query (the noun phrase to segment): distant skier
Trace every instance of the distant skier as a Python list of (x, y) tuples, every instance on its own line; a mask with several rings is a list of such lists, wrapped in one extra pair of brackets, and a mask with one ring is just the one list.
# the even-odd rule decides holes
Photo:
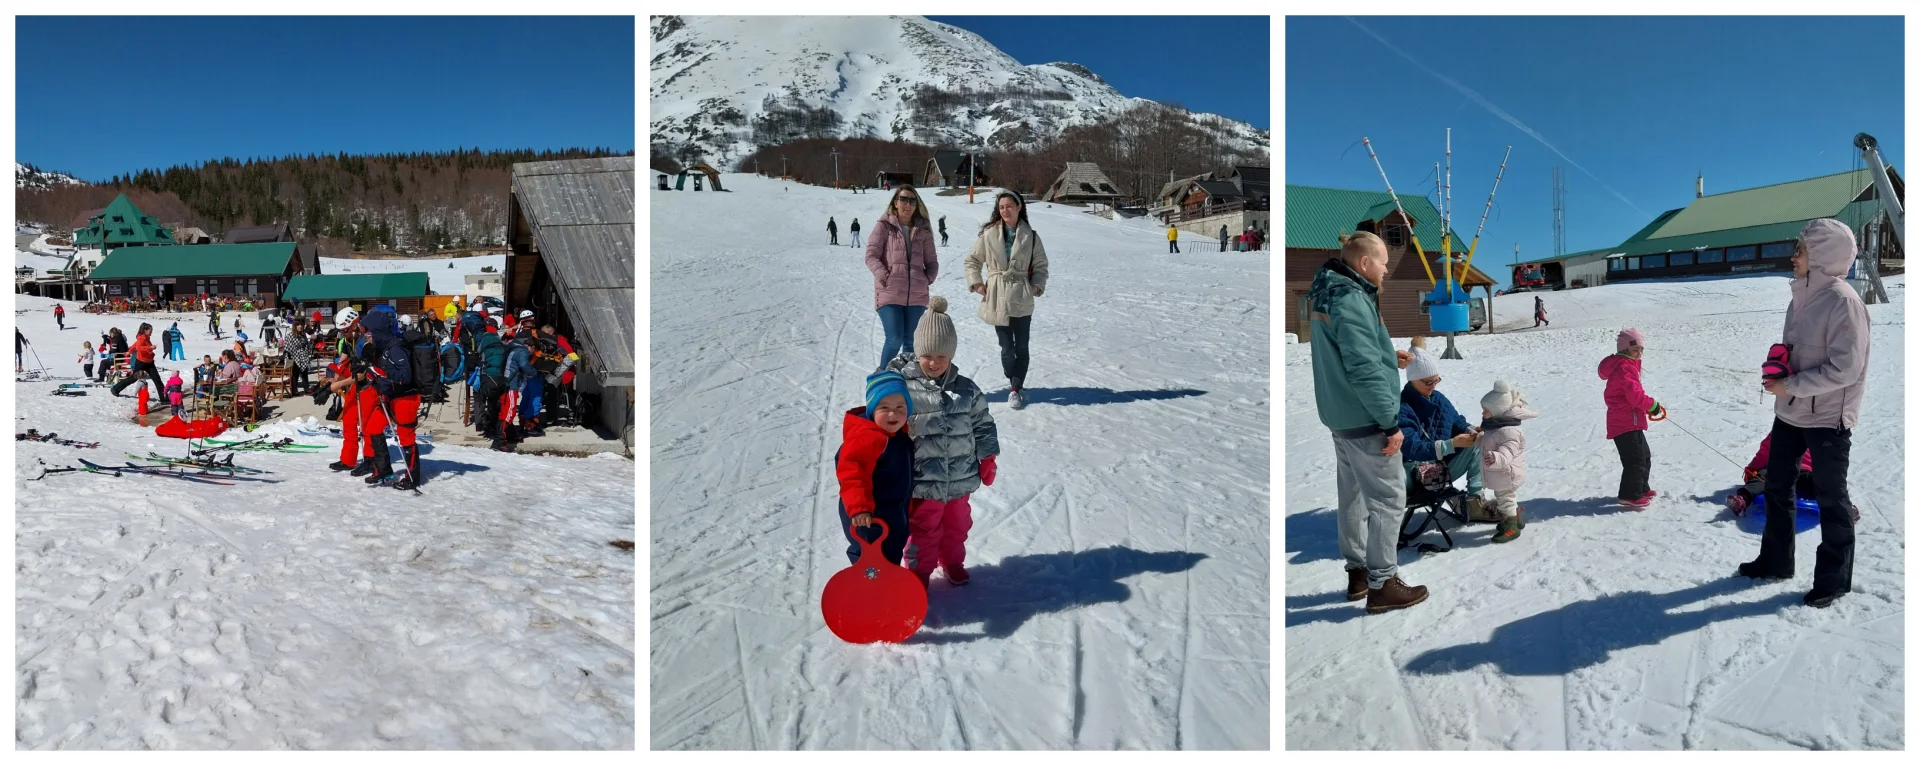
[(861, 229), (859, 221), (856, 217), (850, 225), (849, 229), (851, 236), (851, 246), (856, 248), (861, 246), (862, 242), (860, 234)]
[(65, 311), (63, 305), (57, 303), (53, 312), (60, 330), (65, 330), (64, 323)]
[(1535, 323), (1534, 327), (1539, 327), (1543, 323), (1550, 325), (1550, 321), (1547, 320), (1543, 300), (1540, 296), (1536, 295), (1534, 300), (1535, 316)]
[(827, 228), (831, 245), (837, 246), (837, 240), (838, 228), (834, 218), (830, 216)]
[(1224, 253), (1228, 251), (1229, 236), (1227, 226), (1223, 223), (1219, 231), (1220, 251)]
[(1169, 249), (1169, 254), (1176, 254), (1180, 253), (1178, 241), (1178, 229), (1170, 224), (1167, 231), (1167, 237)]
[(28, 343), (24, 336), (18, 328), (16, 328), (16, 372), (19, 373), (24, 371), (23, 365), (24, 353)]

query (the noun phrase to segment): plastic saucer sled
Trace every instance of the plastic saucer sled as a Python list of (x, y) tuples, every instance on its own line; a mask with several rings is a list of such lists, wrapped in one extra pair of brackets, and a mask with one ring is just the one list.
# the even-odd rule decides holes
[[(854, 564), (836, 574), (828, 581), (822, 594), (821, 607), (826, 624), (833, 633), (844, 641), (862, 644), (880, 641), (899, 643), (914, 634), (924, 621), (927, 608), (927, 593), (911, 570), (886, 561), (879, 544), (869, 542), (856, 532), (854, 536), (860, 547), (860, 556)], [(880, 527), (879, 539), (885, 540), (891, 530), (886, 523), (876, 518), (873, 522)]]
[[(1745, 512), (1738, 515), (1737, 524), (1740, 529), (1755, 534), (1763, 534), (1766, 518), (1765, 493), (1757, 494)], [(1820, 508), (1815, 500), (1795, 497), (1795, 534), (1819, 527)]]

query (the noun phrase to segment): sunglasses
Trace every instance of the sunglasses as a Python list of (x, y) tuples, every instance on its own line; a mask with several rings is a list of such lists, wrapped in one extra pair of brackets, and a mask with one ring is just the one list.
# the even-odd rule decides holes
[(916, 197), (908, 197), (904, 196), (896, 198), (896, 203), (905, 202), (903, 203), (912, 204), (918, 201)]
[(1418, 382), (1428, 386), (1436, 386), (1444, 379), (1440, 376), (1434, 376), (1430, 378), (1420, 379)]

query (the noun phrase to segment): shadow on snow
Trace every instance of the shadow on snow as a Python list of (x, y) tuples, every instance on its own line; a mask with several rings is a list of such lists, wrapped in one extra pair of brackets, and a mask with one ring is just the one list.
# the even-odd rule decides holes
[[(1206, 391), (1191, 389), (1119, 391), (1104, 388), (1066, 387), (1062, 388), (1030, 388), (1024, 389), (1028, 405), (1047, 404), (1063, 406), (1113, 404), (1174, 399), (1206, 395)], [(1004, 403), (1009, 399), (1007, 390), (988, 394), (987, 401), (997, 403)]]
[[(1339, 546), (1338, 512), (1330, 507), (1285, 516), (1285, 548), (1289, 555), (1288, 565), (1306, 564), (1322, 561), (1344, 561)], [(1618, 501), (1608, 496), (1573, 500), (1546, 498), (1523, 499), (1520, 504), (1529, 529), (1537, 522), (1560, 517), (1595, 516), (1618, 511)], [(1457, 546), (1463, 547), (1471, 543), (1484, 540), (1491, 535), (1493, 524), (1479, 524), (1456, 528), (1450, 519), (1448, 529)], [(1401, 551), (1400, 564), (1418, 560), (1419, 555), (1412, 547)], [(1405, 517), (1404, 510), (1395, 520), (1396, 528)], [(1439, 535), (1430, 533), (1437, 541)]]
[[(1114, 546), (1088, 551), (1013, 556), (990, 565), (969, 568), (970, 582), (966, 587), (941, 586), (938, 579), (930, 596), (925, 629), (905, 642), (911, 644), (943, 644), (1011, 636), (1030, 619), (1042, 613), (1060, 612), (1096, 604), (1130, 601), (1134, 592), (1120, 580), (1145, 573), (1171, 574), (1189, 571), (1207, 556), (1203, 554), (1177, 551), (1149, 552)], [(928, 632), (943, 631), (980, 622), (981, 632)]]

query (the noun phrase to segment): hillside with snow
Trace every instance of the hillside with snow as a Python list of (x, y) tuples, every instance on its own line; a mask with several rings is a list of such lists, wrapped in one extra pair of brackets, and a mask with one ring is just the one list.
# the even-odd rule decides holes
[(24, 163), (16, 161), (16, 189), (51, 189), (59, 186), (78, 185), (85, 185), (87, 182), (63, 173), (44, 171)]
[[(1034, 148), (1056, 137), (1067, 127), (1105, 122), (1145, 99), (1127, 98), (1089, 69), (1066, 61), (1024, 65), (973, 32), (914, 16), (827, 16), (783, 17), (655, 16), (651, 18), (650, 141), (657, 145), (695, 145), (723, 168), (755, 150), (754, 126), (773, 115), (806, 121), (837, 120), (838, 128), (827, 135), (897, 139), (951, 147)], [(1268, 151), (1270, 133), (1218, 115), (1190, 114), (1191, 123), (1221, 135), (1225, 146), (1244, 152)], [(967, 96), (919, 104), (918, 88), (930, 87)]]
[[(1543, 295), (1551, 326), (1531, 329), (1532, 293), (1494, 298), (1497, 334), (1460, 337), (1461, 360), (1441, 360), (1441, 391), (1476, 425), (1480, 400), (1497, 378), (1513, 382), (1540, 415), (1526, 422), (1528, 481), (1518, 496), (1526, 526), (1517, 540), (1491, 545), (1489, 524), (1453, 530), (1454, 551), (1424, 555), (1409, 547), (1398, 554), (1402, 580), (1431, 588), (1428, 601), (1399, 612), (1368, 616), (1362, 603), (1347, 603), (1337, 528), (1334, 447), (1317, 416), (1310, 344), (1285, 345), (1286, 746), (1295, 749), (1904, 749), (1904, 277), (1886, 281), (1893, 303), (1867, 307), (1873, 326), (1866, 398), (1852, 440), (1848, 488), (1858, 509), (1852, 591), (1826, 610), (1804, 606), (1821, 532), (1801, 523), (1793, 580), (1756, 582), (1736, 576), (1736, 566), (1757, 556), (1763, 511), (1735, 518), (1724, 505), (1772, 422), (1773, 398), (1759, 387), (1759, 365), (1780, 334), (1790, 286), (1779, 276), (1623, 283)], [(1619, 459), (1605, 435), (1604, 383), (1595, 370), (1625, 326), (1645, 333), (1644, 386), (1671, 414), (1648, 430), (1655, 501), (1641, 513), (1618, 507)], [(1431, 531), (1422, 541), (1445, 544)]]
[[(961, 264), (994, 198), (928, 195), (925, 203), (950, 231), (931, 292), (949, 298), (959, 342), (954, 364), (986, 391), (1000, 446), (998, 480), (974, 494), (965, 588), (934, 575), (926, 624), (904, 644), (849, 645), (825, 629), (819, 598), (827, 579), (847, 567), (834, 470), (843, 413), (863, 403), (864, 378), (881, 361), (871, 273), (846, 229), (857, 217), (868, 231), (889, 199), (728, 173), (724, 193), (649, 192), (650, 346), (650, 742), (662, 749), (1267, 749), (1270, 740), (1270, 267), (1266, 253), (1166, 253), (1165, 232), (1141, 221), (1108, 221), (1077, 207), (1034, 205), (1029, 218), (1047, 248), (1051, 277), (1033, 318), (1027, 408), (1010, 410), (994, 329), (977, 318)], [(841, 246), (828, 245), (827, 217), (840, 225)]]

